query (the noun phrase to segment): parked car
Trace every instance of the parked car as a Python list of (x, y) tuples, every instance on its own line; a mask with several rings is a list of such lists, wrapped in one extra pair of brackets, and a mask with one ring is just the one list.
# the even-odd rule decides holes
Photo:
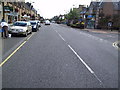
[(50, 21), (53, 23), (55, 23), (55, 21)]
[(50, 21), (48, 20), (46, 20), (45, 23), (45, 25), (50, 25)]
[(39, 29), (38, 21), (30, 21), (30, 22), (32, 26), (32, 31), (35, 32), (33, 31), (37, 32)]
[(10, 28), (9, 31), (10, 34), (22, 35), (21, 34), (25, 36), (27, 36), (27, 35), (32, 33), (32, 27), (30, 23), (31, 22), (21, 21), (17, 21), (14, 23), (13, 24)]

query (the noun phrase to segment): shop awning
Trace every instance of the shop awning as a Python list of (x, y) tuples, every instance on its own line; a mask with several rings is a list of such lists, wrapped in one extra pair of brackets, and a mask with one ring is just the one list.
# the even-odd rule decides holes
[(18, 13), (6, 13), (6, 15), (13, 16), (18, 16)]
[(87, 18), (93, 18), (93, 15), (88, 15)]

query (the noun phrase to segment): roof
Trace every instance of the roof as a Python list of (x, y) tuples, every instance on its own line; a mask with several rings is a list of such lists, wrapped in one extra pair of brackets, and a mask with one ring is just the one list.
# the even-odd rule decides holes
[(97, 10), (98, 5), (99, 7), (100, 2), (96, 2), (94, 1), (90, 3), (89, 10), (90, 8), (96, 10)]

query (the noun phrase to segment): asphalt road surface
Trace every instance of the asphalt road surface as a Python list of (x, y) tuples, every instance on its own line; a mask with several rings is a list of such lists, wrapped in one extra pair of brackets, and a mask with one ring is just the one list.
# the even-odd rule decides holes
[[(3, 88), (117, 88), (118, 86), (118, 50), (112, 46), (112, 43), (116, 41), (117, 41), (118, 34), (104, 34), (92, 33), (72, 28), (62, 25), (54, 24), (52, 24), (49, 26), (42, 25), (41, 30), (35, 33), (34, 33), (30, 39), (26, 41), (26, 43), (2, 66), (2, 84)], [(8, 41), (9, 43), (9, 47), (13, 46), (10, 41)], [(21, 37), (19, 41), (24, 40), (24, 37)], [(5, 49), (7, 52), (7, 43)], [(15, 44), (18, 44), (17, 40)], [(13, 41), (14, 43), (15, 38), (15, 36)]]

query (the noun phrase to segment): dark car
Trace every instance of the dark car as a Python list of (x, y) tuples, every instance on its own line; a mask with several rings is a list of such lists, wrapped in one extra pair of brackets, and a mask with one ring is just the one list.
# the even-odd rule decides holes
[(39, 30), (39, 26), (37, 21), (30, 21), (30, 22), (32, 26), (32, 30), (33, 32), (37, 32)]

